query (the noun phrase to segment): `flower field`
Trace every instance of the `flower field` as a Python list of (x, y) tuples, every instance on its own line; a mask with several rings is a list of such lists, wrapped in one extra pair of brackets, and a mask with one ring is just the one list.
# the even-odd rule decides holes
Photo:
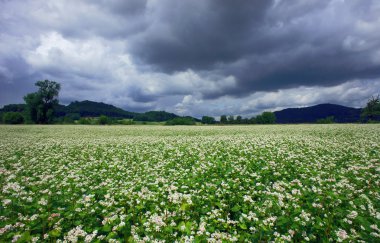
[(0, 126), (0, 179), (1, 183), (0, 230), (0, 242), (182, 242), (253, 242), (261, 241), (292, 242), (310, 241), (314, 242), (347, 241), (380, 242), (380, 125), (274, 125), (270, 126), (203, 126), (181, 127), (155, 126)]

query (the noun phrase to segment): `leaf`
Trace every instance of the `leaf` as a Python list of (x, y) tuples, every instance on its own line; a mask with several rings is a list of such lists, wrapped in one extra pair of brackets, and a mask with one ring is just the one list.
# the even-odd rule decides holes
[(112, 232), (108, 234), (106, 238), (107, 239), (109, 240), (117, 237), (117, 233), (113, 232)]
[(49, 232), (49, 234), (50, 236), (56, 238), (60, 236), (61, 232), (60, 230), (55, 229)]
[(239, 227), (244, 230), (248, 229), (247, 228), (247, 225), (243, 223), (239, 224)]
[(30, 242), (31, 240), (31, 236), (29, 230), (28, 232), (24, 232), (21, 236), (19, 240), (16, 242)]
[(109, 224), (107, 224), (103, 226), (102, 229), (104, 232), (109, 232), (113, 229), (112, 228)]
[(241, 208), (239, 205), (235, 205), (231, 210), (233, 212), (239, 212)]
[(180, 210), (185, 211), (189, 208), (190, 208), (190, 204), (184, 203), (183, 203), (180, 208)]

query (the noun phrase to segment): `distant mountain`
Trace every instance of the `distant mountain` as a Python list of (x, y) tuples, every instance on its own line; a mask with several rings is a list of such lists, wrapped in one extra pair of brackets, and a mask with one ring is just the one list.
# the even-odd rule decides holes
[(331, 116), (335, 117), (335, 122), (342, 123), (351, 123), (359, 121), (362, 108), (354, 108), (333, 104), (320, 104), (318, 105), (301, 108), (290, 108), (279, 111), (274, 112), (276, 116), (276, 123), (315, 123), (318, 119), (322, 119)]
[(0, 109), (0, 112), (22, 112), (26, 109), (26, 105), (24, 104), (7, 104), (9, 105), (4, 105), (4, 107)]
[[(55, 106), (55, 117), (63, 117), (67, 115), (77, 117), (98, 117), (104, 115), (115, 118), (123, 118), (132, 119), (136, 121), (142, 121), (161, 122), (170, 120), (180, 116), (173, 113), (162, 111), (149, 111), (144, 113), (140, 113), (127, 111), (109, 104), (108, 104), (86, 100), (84, 101), (76, 101), (72, 102), (67, 106), (59, 104)], [(0, 113), (9, 112), (23, 112), (26, 108), (26, 104), (9, 104), (0, 109)]]
[(68, 106), (60, 105), (56, 106), (55, 111), (56, 116), (64, 116), (70, 114), (78, 114), (82, 117), (97, 117), (103, 115), (116, 118), (125, 118), (132, 119), (136, 121), (145, 121), (160, 122), (170, 120), (174, 118), (179, 117), (176, 114), (163, 111), (150, 111), (143, 113), (141, 113), (126, 111), (120, 108), (107, 104), (101, 102), (97, 102), (85, 100), (86, 101), (80, 101), (71, 102)]
[(107, 104), (101, 102), (97, 102), (87, 100), (83, 101), (76, 101), (72, 102), (67, 106), (59, 105), (56, 109), (56, 114), (59, 116), (63, 116), (67, 114), (78, 114), (82, 117), (96, 117), (104, 115), (111, 117), (124, 118), (133, 118), (136, 114), (136, 113), (123, 110), (123, 109)]
[[(70, 116), (79, 117), (97, 117), (104, 115), (115, 118), (124, 118), (131, 119), (138, 121), (164, 122), (179, 117), (177, 114), (161, 111), (149, 111), (144, 113), (130, 112), (114, 106), (100, 102), (86, 100), (84, 101), (75, 101), (66, 106), (58, 104), (55, 108), (55, 116), (58, 117)], [(290, 123), (315, 123), (317, 120), (332, 116), (334, 117), (335, 122), (342, 123), (350, 123), (359, 121), (362, 109), (348, 107), (332, 104), (321, 104), (315, 106), (299, 108), (290, 108), (274, 112), (276, 116), (276, 122), (281, 124)], [(24, 112), (26, 105), (24, 104), (9, 104), (0, 109), (0, 114), (6, 112)], [(192, 117), (188, 117), (197, 121), (201, 120)]]

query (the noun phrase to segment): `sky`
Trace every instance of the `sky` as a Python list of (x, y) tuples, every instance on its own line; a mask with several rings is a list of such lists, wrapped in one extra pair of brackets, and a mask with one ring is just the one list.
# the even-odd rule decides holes
[(246, 116), (291, 107), (301, 107), (325, 103), (332, 103), (355, 107), (363, 107), (371, 96), (380, 93), (380, 0), (295, 0), (291, 1), (277, 0), (145, 0), (0, 0), (0, 106), (11, 103), (22, 103), (24, 94), (36, 91), (35, 81), (48, 79), (59, 82), (62, 86), (59, 97), (60, 103), (67, 104), (76, 100), (90, 100), (112, 104), (130, 111), (163, 110), (181, 115), (201, 116), (240, 115)]

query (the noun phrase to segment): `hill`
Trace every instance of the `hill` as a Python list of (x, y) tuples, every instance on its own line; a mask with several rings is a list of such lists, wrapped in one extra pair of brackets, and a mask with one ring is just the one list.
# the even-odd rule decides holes
[[(67, 106), (59, 104), (55, 106), (55, 116), (58, 117), (70, 116), (73, 117), (98, 117), (104, 115), (114, 118), (121, 118), (132, 119), (136, 121), (158, 122), (162, 122), (170, 120), (179, 117), (179, 116), (173, 113), (162, 111), (149, 111), (144, 113), (140, 113), (127, 111), (109, 104), (108, 104), (86, 100), (84, 101), (76, 101), (72, 102)], [(26, 108), (26, 104), (9, 104), (0, 109), (0, 114), (6, 112), (23, 112)]]
[[(132, 119), (136, 121), (151, 122), (164, 122), (179, 117), (177, 114), (161, 111), (149, 111), (144, 113), (140, 113), (127, 111), (109, 104), (108, 104), (86, 100), (84, 101), (75, 101), (66, 106), (58, 104), (55, 108), (55, 116), (58, 117), (70, 116), (79, 119), (79, 117), (97, 117), (104, 115), (114, 118), (121, 118)], [(289, 108), (279, 111), (273, 112), (276, 116), (276, 122), (281, 124), (292, 123), (315, 123), (317, 120), (326, 118), (332, 115), (337, 123), (347, 123), (358, 122), (360, 118), (361, 109), (332, 104), (320, 104), (314, 106), (299, 108)], [(0, 109), (0, 114), (6, 112), (23, 112), (25, 109), (25, 104), (9, 104)], [(188, 117), (197, 121), (201, 120), (192, 117)]]
[(330, 116), (334, 117), (336, 122), (341, 123), (351, 123), (359, 121), (360, 117), (361, 109), (359, 108), (353, 108), (340, 105), (332, 104), (321, 104), (302, 108), (289, 108), (279, 111), (274, 112), (276, 116), (276, 123), (315, 123), (318, 119), (322, 119)]
[(69, 114), (78, 114), (82, 117), (97, 117), (101, 115), (105, 115), (110, 117), (121, 118), (133, 118), (136, 114), (136, 113), (123, 110), (123, 109), (107, 104), (101, 102), (97, 102), (86, 100), (84, 101), (76, 101), (72, 102), (67, 106), (59, 105), (56, 109), (56, 114), (59, 116), (63, 116)]
[(0, 112), (22, 112), (26, 109), (26, 105), (24, 104), (7, 104), (9, 105), (4, 105), (4, 107), (0, 109)]
[(80, 101), (71, 102), (68, 106), (60, 105), (56, 106), (55, 112), (56, 116), (60, 117), (72, 114), (77, 114), (81, 117), (97, 117), (103, 115), (110, 117), (117, 118), (123, 118), (132, 119), (137, 121), (160, 122), (170, 120), (174, 118), (179, 117), (176, 114), (163, 111), (150, 111), (143, 113), (141, 113), (126, 111), (120, 108), (107, 104), (101, 102), (97, 102), (85, 100), (86, 101)]
[(167, 121), (175, 118), (178, 117), (177, 115), (173, 113), (169, 113), (164, 111), (149, 111), (147, 112), (138, 114), (138, 113), (132, 118), (136, 121), (156, 121), (158, 122)]

